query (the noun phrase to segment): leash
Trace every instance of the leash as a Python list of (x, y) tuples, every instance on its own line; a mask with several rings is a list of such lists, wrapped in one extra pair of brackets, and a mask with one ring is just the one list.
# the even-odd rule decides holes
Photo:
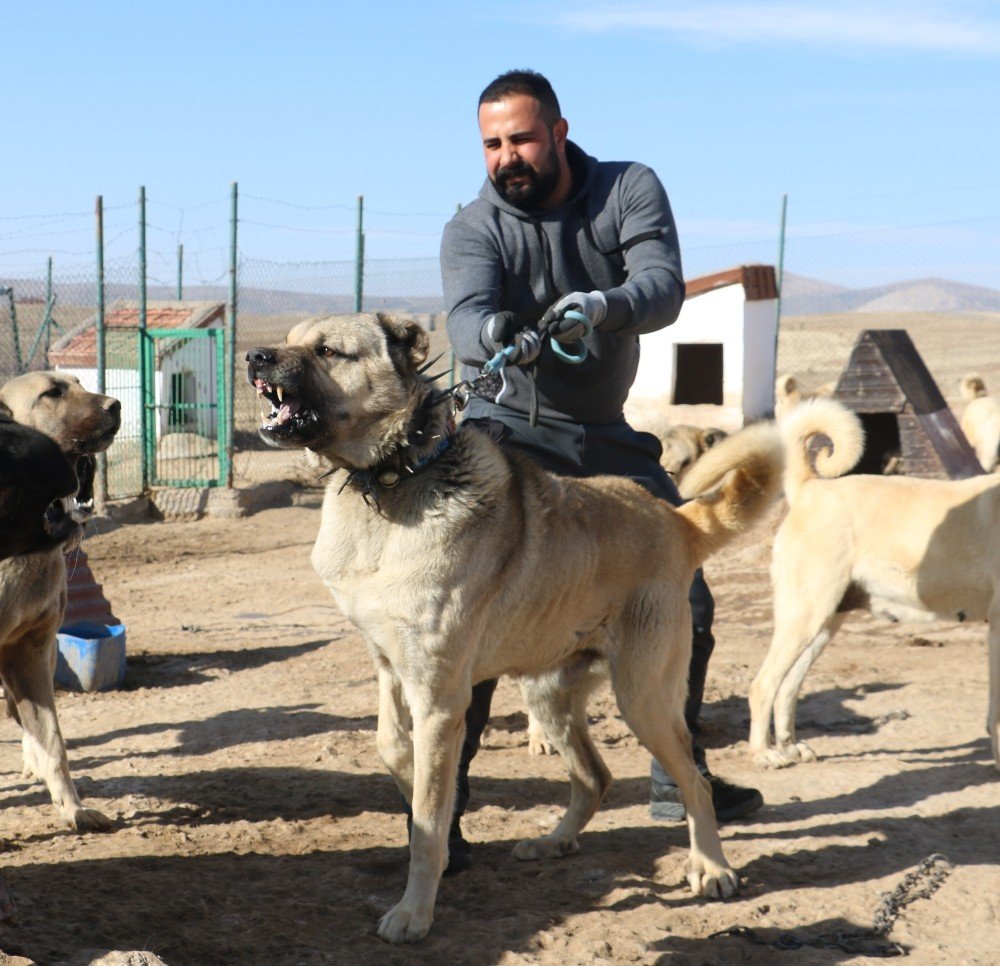
[[(499, 349), (481, 368), (479, 376), (472, 380), (463, 380), (437, 397), (439, 399), (446, 395), (452, 395), (458, 412), (464, 410), (473, 394), (494, 403), (503, 386), (503, 372), (516, 348), (512, 344)], [(543, 335), (543, 341), (548, 340), (554, 354), (566, 364), (578, 365), (588, 357), (588, 349), (583, 339), (592, 333), (593, 327), (589, 317), (573, 308), (564, 312), (561, 318), (567, 318), (580, 323), (584, 326), (584, 333), (569, 349), (553, 337), (548, 329)], [(528, 376), (530, 393), (529, 406), (529, 424), (533, 427), (537, 425), (538, 418), (537, 377), (537, 359), (530, 366), (524, 367)]]
[[(930, 898), (954, 868), (945, 855), (934, 853), (925, 858), (915, 870), (907, 875), (891, 893), (887, 893), (874, 914), (872, 927), (866, 929), (840, 930), (812, 937), (789, 932), (780, 934), (775, 940), (763, 939), (754, 929), (738, 926), (712, 933), (708, 938), (735, 937), (744, 939), (758, 946), (766, 946), (783, 951), (796, 950), (806, 947), (821, 949), (835, 949), (854, 955), (876, 958), (891, 958), (909, 955), (906, 948), (888, 938), (903, 907), (921, 898)], [(923, 878), (928, 880), (922, 888), (916, 888)]]

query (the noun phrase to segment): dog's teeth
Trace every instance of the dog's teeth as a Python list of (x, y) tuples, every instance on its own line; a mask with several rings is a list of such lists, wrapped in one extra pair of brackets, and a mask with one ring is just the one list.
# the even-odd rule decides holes
[(277, 397), (280, 404), (283, 400), (284, 391), (282, 386), (279, 385), (275, 387), (275, 392)]
[(262, 389), (258, 387), (257, 386), (256, 392), (258, 397), (260, 397), (264, 395), (264, 393)]

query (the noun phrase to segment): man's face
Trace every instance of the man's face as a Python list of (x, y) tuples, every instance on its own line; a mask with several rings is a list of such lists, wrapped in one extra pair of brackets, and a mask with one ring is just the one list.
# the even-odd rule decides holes
[(565, 145), (568, 126), (563, 118), (550, 127), (543, 118), (539, 101), (527, 95), (513, 95), (500, 101), (481, 104), (479, 111), (479, 123), (488, 177), (506, 201), (522, 209), (545, 208), (559, 187), (564, 174), (568, 177), (565, 155)]

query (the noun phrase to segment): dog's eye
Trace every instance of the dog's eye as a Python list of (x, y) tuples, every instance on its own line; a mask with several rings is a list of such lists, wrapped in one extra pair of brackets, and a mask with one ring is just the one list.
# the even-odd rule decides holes
[(332, 347), (323, 345), (317, 347), (317, 354), (323, 357), (355, 360), (359, 357), (354, 354), (344, 352)]
[(42, 396), (46, 397), (59, 398), (64, 395), (64, 391), (63, 387), (58, 386), (54, 386), (42, 393)]

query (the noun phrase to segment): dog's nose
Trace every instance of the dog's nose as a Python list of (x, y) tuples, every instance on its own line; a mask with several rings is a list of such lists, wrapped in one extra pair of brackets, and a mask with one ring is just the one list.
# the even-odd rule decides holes
[(246, 360), (253, 365), (258, 366), (276, 362), (276, 355), (274, 351), (268, 348), (258, 347), (250, 349), (246, 355)]
[(105, 411), (111, 414), (116, 415), (120, 414), (121, 404), (118, 399), (111, 397), (106, 397), (103, 407)]

